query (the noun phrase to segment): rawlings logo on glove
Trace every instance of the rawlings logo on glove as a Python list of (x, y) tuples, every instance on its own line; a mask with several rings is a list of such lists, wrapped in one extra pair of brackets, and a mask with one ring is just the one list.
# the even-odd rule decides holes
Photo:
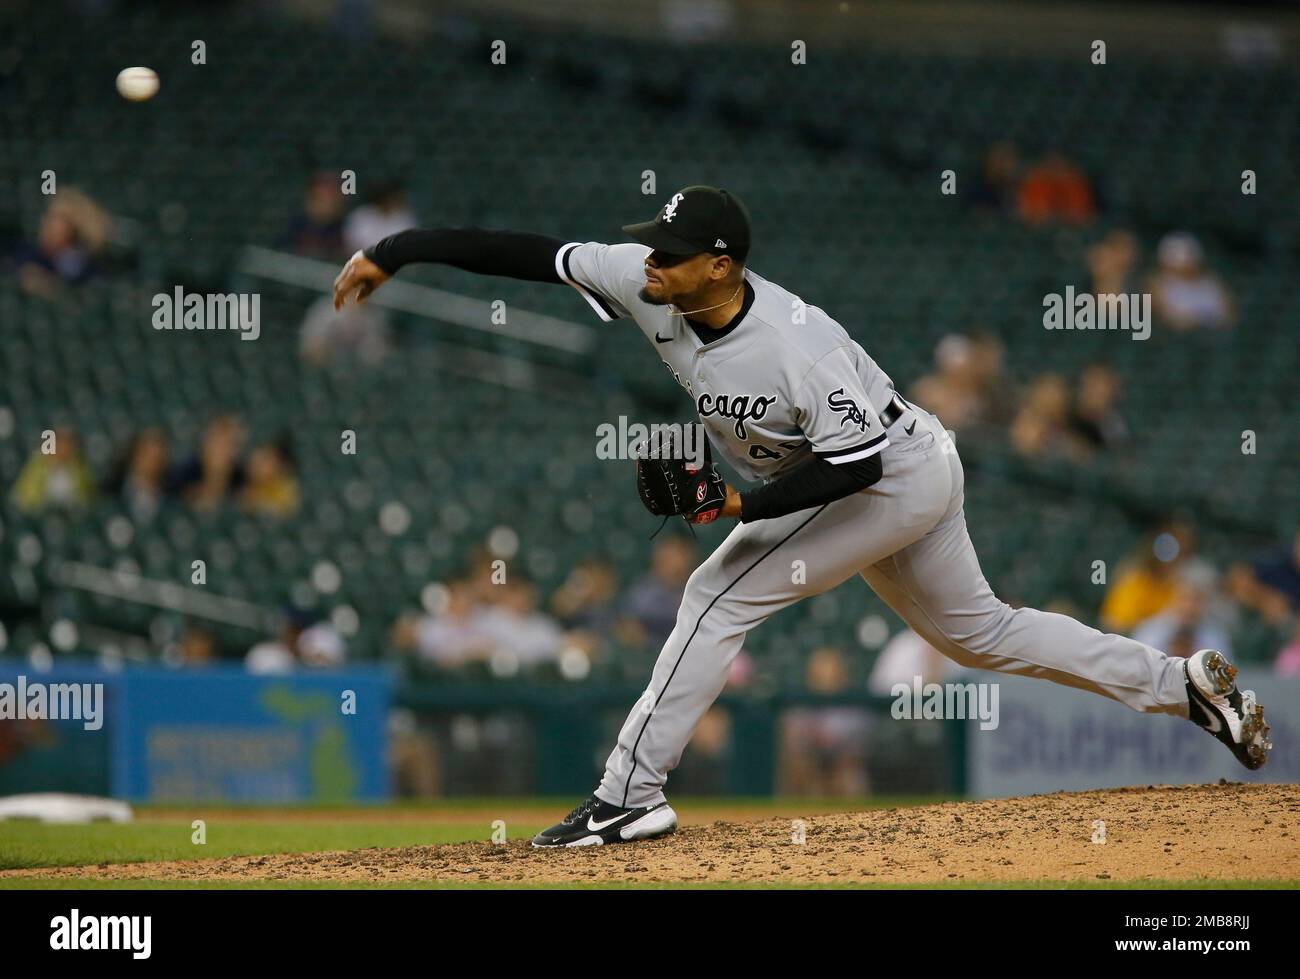
[(688, 523), (703, 524), (711, 522), (718, 517), (726, 501), (726, 484), (712, 463), (710, 444), (703, 437), (704, 457), (702, 465), (694, 465), (685, 458), (680, 429), (674, 425), (656, 429), (650, 438), (635, 447), (638, 493), (648, 511), (657, 516), (682, 516)]

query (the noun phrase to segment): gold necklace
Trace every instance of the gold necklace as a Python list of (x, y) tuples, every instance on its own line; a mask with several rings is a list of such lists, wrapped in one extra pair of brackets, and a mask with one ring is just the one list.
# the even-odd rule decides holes
[(727, 305), (733, 301), (743, 288), (744, 282), (742, 282), (730, 298), (722, 303), (717, 304), (713, 306), (687, 312), (677, 311), (669, 311), (669, 315), (675, 315), (688, 316), (707, 311)]

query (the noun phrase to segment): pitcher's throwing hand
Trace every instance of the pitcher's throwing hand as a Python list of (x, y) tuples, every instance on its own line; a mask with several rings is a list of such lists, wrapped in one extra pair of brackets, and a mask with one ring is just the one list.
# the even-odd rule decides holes
[(333, 303), (336, 310), (341, 309), (351, 297), (356, 303), (361, 303), (390, 276), (364, 255), (363, 251), (357, 251), (349, 260), (333, 282)]

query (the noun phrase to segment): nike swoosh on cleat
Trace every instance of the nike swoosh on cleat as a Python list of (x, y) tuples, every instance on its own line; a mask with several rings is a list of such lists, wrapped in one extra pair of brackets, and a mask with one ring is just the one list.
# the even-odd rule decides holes
[(593, 817), (589, 817), (587, 824), (587, 828), (593, 832), (597, 832), (627, 817), (630, 813), (623, 813), (612, 818), (601, 822), (596, 822)]
[(1202, 700), (1198, 705), (1207, 720), (1206, 730), (1215, 735), (1224, 730), (1224, 722), (1217, 709), (1211, 704)]

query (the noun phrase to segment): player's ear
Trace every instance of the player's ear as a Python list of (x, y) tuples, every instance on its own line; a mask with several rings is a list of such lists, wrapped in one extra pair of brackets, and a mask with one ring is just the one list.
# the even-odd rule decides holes
[(729, 275), (732, 268), (732, 260), (730, 256), (726, 255), (714, 256), (710, 273), (711, 277), (716, 281), (724, 281)]

